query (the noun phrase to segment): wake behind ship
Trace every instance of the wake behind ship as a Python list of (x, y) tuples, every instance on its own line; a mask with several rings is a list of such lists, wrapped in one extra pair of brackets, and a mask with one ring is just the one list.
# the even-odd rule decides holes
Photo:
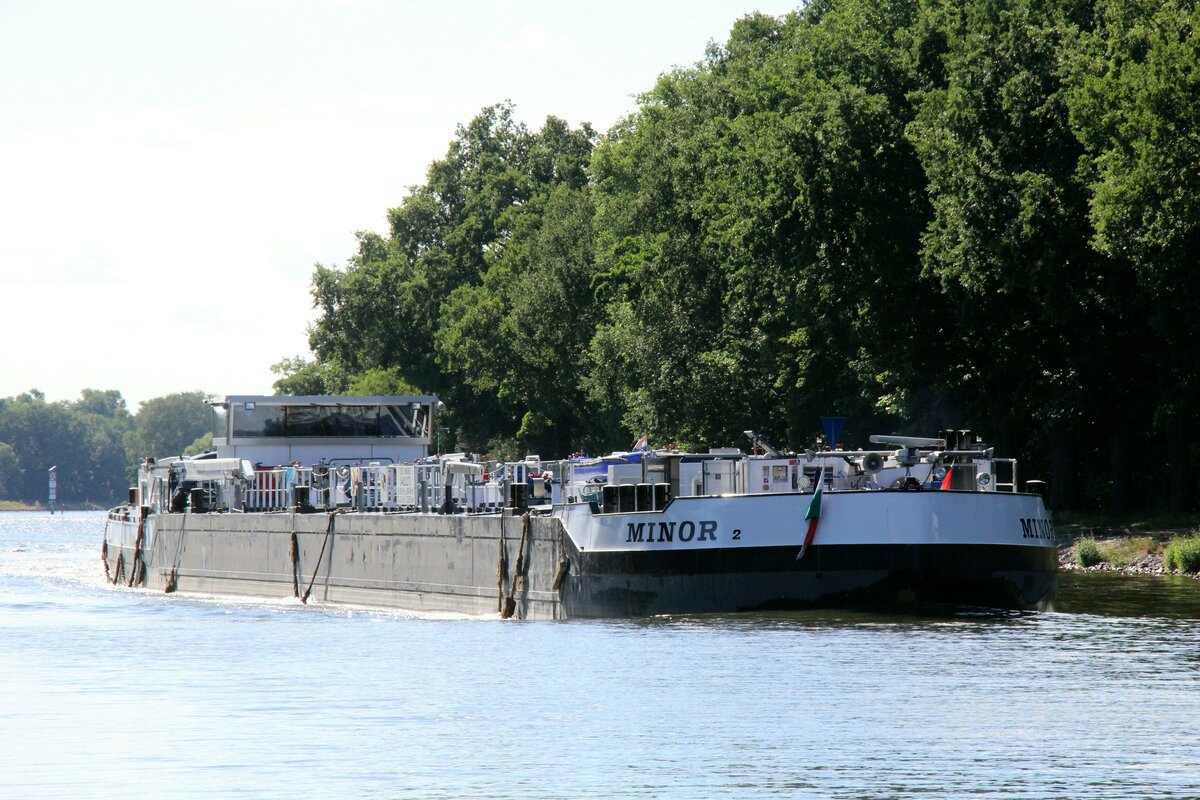
[(862, 606), (885, 608), (933, 607), (1043, 608), (1056, 590), (1057, 553), (1051, 521), (1039, 494), (1018, 491), (1017, 464), (953, 431), (938, 438), (872, 436), (875, 449), (781, 453), (751, 431), (759, 455), (725, 447), (698, 454), (642, 447), (600, 458), (496, 462), (461, 454), (429, 455), (439, 402), (432, 396), (229, 396), (213, 403), (215, 452), (194, 458), (145, 459), (127, 503), (109, 512), (103, 550), (105, 570), (112, 582), (161, 590), (286, 597), (384, 607), (551, 619)]

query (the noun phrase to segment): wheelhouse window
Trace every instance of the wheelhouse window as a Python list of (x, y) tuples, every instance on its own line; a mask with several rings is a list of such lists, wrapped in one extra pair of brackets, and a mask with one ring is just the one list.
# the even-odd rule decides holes
[(375, 406), (342, 406), (336, 407), (302, 406), (286, 408), (286, 435), (290, 437), (375, 437), (379, 435), (379, 408)]
[(420, 437), (425, 435), (428, 417), (427, 407), (417, 403), (409, 405), (390, 405), (381, 407), (380, 414), (380, 427), (379, 436), (397, 436)]
[(247, 403), (243, 405), (236, 405), (232, 408), (234, 436), (250, 438), (257, 437), (279, 437), (285, 435), (284, 426), (284, 408), (276, 406), (263, 406)]
[[(429, 412), (428, 405), (419, 403), (381, 406), (340, 405), (336, 406), (303, 405), (297, 406), (266, 406), (247, 403), (232, 406), (234, 436), (250, 438), (277, 437), (304, 438), (338, 437), (347, 438), (420, 437), (427, 435)], [(214, 432), (218, 423), (214, 420)]]

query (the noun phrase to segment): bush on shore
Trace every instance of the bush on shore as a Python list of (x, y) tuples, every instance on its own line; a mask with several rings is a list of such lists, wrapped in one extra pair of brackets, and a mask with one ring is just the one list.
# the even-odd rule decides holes
[(1173, 537), (1164, 550), (1164, 566), (1166, 570), (1193, 573), (1200, 572), (1200, 533), (1184, 537)]
[(1099, 547), (1096, 541), (1093, 537), (1085, 537), (1078, 540), (1076, 545), (1075, 560), (1078, 565), (1085, 568), (1094, 566), (1106, 560)]

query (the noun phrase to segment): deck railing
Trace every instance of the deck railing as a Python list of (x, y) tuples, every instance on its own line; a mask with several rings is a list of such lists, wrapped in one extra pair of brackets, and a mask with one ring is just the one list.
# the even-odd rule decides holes
[[(1017, 492), (1018, 479), (1017, 464), (1017, 460), (1012, 458), (993, 458), (995, 473), (994, 477), (995, 483), (995, 490), (1013, 493)], [(1002, 464), (1008, 465), (1009, 476), (1009, 481), (1001, 481), (1000, 468)]]
[(378, 511), (407, 511), (444, 509), (448, 501), (453, 508), (474, 513), (499, 510), (502, 504), (498, 488), (459, 476), (451, 482), (448, 498), (444, 472), (439, 465), (384, 465), (345, 466), (318, 468), (296, 466), (256, 470), (253, 481), (244, 489), (242, 505), (245, 511), (286, 511), (301, 506), (319, 510), (343, 508)]

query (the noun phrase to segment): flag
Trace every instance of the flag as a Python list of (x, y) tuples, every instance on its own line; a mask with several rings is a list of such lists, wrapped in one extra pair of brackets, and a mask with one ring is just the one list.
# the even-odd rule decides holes
[(633, 451), (644, 451), (648, 450), (648, 436), (645, 435), (636, 442), (631, 449)]
[(816, 488), (804, 518), (808, 521), (808, 529), (802, 546), (796, 557), (797, 562), (804, 556), (807, 549), (813, 542), (820, 518), (822, 499), (824, 468), (822, 468), (817, 480)]

